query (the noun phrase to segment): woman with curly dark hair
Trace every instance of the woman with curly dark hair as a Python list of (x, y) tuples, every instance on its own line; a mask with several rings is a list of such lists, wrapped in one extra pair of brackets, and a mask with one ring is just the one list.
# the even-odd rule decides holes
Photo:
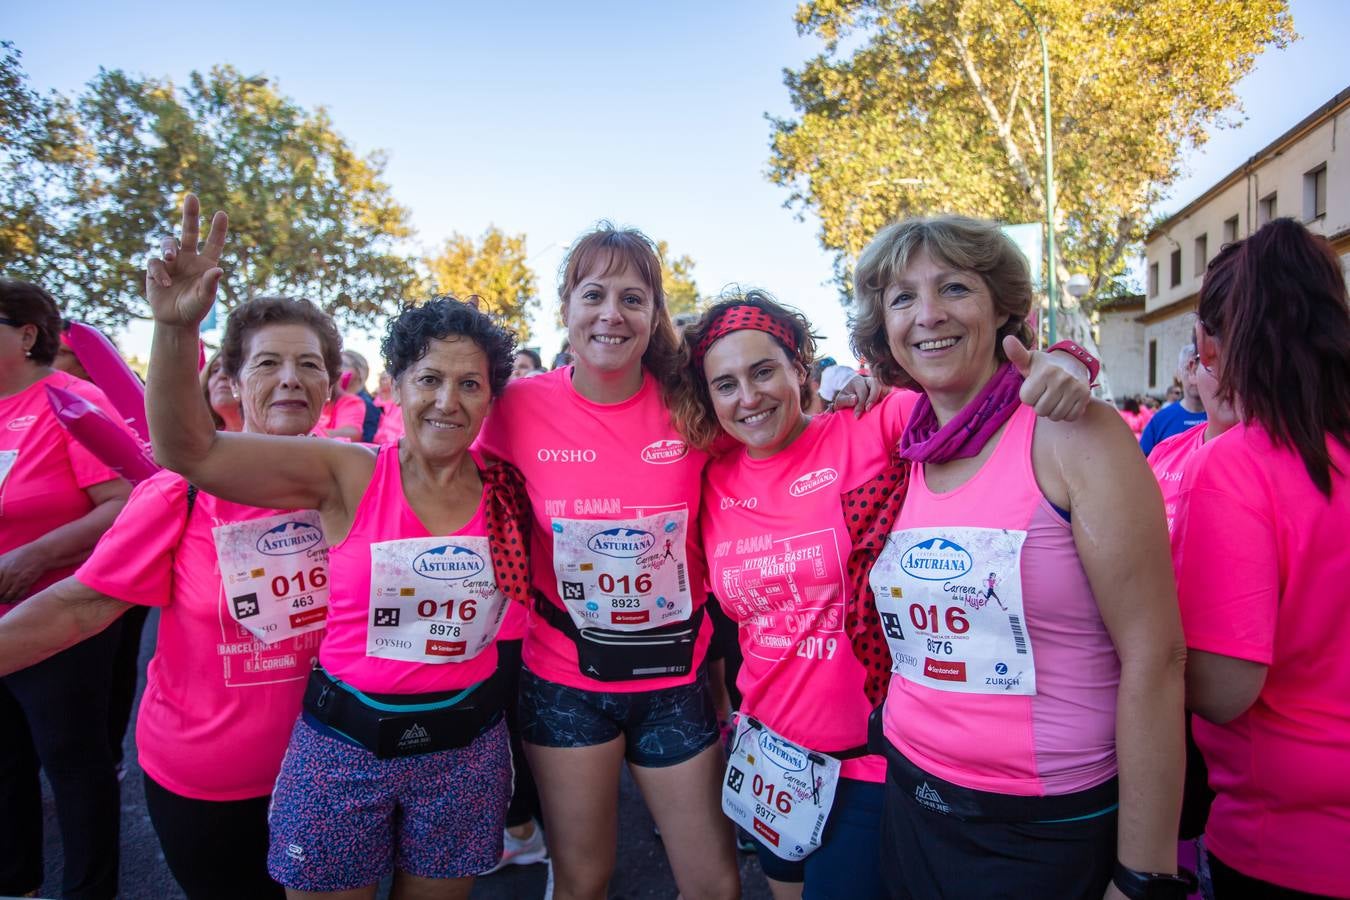
[(1186, 462), (1172, 543), (1182, 621), (1187, 645), (1186, 692), (1196, 742), (1206, 761), (1215, 795), (1204, 834), (1216, 898), (1350, 896), (1350, 733), (1350, 669), (1344, 659), (1350, 636), (1350, 557), (1345, 536), (1350, 517), (1350, 314), (1342, 265), (1326, 240), (1291, 219), (1276, 219), (1215, 260), (1206, 274), (1197, 309), (1199, 364), (1218, 381), (1219, 399), (1231, 403), (1241, 421), (1222, 435), (1208, 441)]
[[(375, 447), (334, 441), (216, 432), (194, 381), (196, 333), (222, 275), (218, 262), (228, 223), (218, 212), (204, 246), (198, 253), (198, 203), (191, 195), (185, 203), (181, 246), (170, 239), (148, 268), (147, 294), (156, 321), (148, 384), (151, 432), (159, 459), (203, 489), (241, 503), (317, 510), (330, 547), (328, 629), (276, 787), (270, 817), (269, 872), (294, 893), (343, 892), (343, 897), (373, 897), (380, 879), (394, 871), (396, 896), (467, 898), (475, 874), (492, 867), (499, 857), (511, 775), (495, 640), (509, 602), (526, 598), (528, 509), (516, 471), (505, 465), (486, 466), (470, 446), (510, 373), (515, 339), (475, 306), (444, 296), (405, 310), (390, 323), (383, 348), (405, 418), (405, 435), (398, 443)], [(268, 534), (269, 545), (281, 553), (304, 534)]]

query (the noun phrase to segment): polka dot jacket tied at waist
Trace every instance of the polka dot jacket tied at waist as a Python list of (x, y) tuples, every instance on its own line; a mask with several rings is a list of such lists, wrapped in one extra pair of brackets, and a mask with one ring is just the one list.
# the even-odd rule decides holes
[(846, 614), (845, 628), (857, 658), (863, 665), (866, 673), (864, 687), (868, 699), (875, 707), (885, 699), (891, 673), (892, 661), (869, 580), (869, 573), (897, 519), (907, 491), (910, 464), (893, 451), (884, 471), (841, 497), (845, 520), (853, 546), (845, 566), (851, 598)]

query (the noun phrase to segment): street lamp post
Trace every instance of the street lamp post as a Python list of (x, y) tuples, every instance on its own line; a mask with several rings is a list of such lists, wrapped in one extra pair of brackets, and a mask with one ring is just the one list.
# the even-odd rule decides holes
[(1028, 18), (1039, 39), (1042, 59), (1043, 77), (1044, 132), (1045, 162), (1045, 216), (1047, 259), (1046, 286), (1049, 305), (1049, 319), (1048, 323), (1049, 343), (1056, 343), (1057, 333), (1056, 251), (1054, 235), (1054, 215), (1055, 199), (1051, 103), (1050, 68), (1045, 33), (1022, 0), (1012, 0)]

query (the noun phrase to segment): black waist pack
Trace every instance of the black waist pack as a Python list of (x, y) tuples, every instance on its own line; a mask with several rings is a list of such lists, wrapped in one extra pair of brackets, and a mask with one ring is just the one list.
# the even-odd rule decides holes
[(502, 719), (506, 698), (505, 679), (497, 672), (467, 693), (461, 692), (449, 697), (442, 695), (411, 695), (389, 702), (367, 696), (333, 678), (320, 667), (316, 667), (309, 678), (302, 703), (303, 713), (318, 723), (344, 735), (382, 759), (398, 758), (464, 747)]
[(624, 632), (595, 628), (578, 629), (568, 613), (536, 591), (534, 595), (535, 607), (544, 621), (567, 636), (577, 648), (579, 672), (598, 681), (625, 681), (688, 675), (691, 671), (695, 645), (704, 616), (703, 606), (695, 611), (688, 620), (670, 625), (636, 632)]

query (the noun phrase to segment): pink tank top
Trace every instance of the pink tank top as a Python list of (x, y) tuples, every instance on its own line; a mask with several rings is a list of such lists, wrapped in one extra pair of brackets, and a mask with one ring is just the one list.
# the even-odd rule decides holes
[(1070, 525), (1040, 492), (1030, 460), (1036, 413), (1025, 405), (1014, 413), (991, 457), (969, 481), (946, 494), (928, 490), (922, 465), (915, 465), (906, 501), (887, 548), (873, 570), (872, 582), (896, 665), (884, 711), (884, 731), (894, 747), (919, 768), (953, 783), (977, 790), (1021, 796), (1061, 795), (1095, 787), (1117, 774), (1114, 726), (1120, 665), (1077, 553)]
[[(388, 617), (374, 623), (370, 614), (372, 591), (372, 544), (403, 539), (432, 537), (406, 500), (402, 486), (398, 444), (380, 446), (372, 479), (358, 506), (350, 533), (341, 543), (331, 548), (329, 562), (331, 585), (327, 635), (320, 649), (320, 662), (331, 675), (364, 692), (410, 694), (456, 690), (475, 685), (490, 676), (498, 664), (495, 642), (470, 659), (460, 662), (429, 663), (368, 656), (368, 632), (382, 640), (403, 640), (396, 625), (387, 624)], [(468, 523), (448, 537), (487, 538), (488, 532), (484, 499)], [(487, 573), (492, 573), (491, 561), (487, 560)], [(475, 461), (482, 469), (482, 461), (475, 455)]]

